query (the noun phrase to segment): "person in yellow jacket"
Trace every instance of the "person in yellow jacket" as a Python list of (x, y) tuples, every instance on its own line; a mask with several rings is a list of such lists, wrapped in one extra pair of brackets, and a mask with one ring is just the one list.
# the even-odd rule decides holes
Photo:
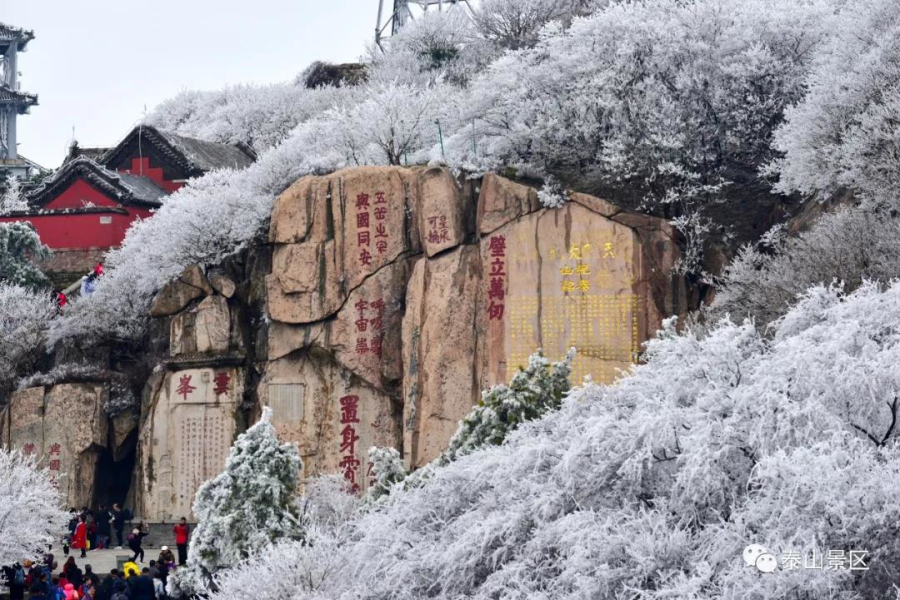
[(133, 561), (129, 561), (123, 564), (123, 572), (126, 578), (133, 576), (139, 576), (141, 573), (140, 567)]

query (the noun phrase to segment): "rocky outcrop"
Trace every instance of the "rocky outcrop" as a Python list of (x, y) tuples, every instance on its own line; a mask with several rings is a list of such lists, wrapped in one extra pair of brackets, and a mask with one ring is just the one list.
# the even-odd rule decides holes
[(204, 296), (212, 293), (212, 287), (200, 267), (195, 264), (185, 269), (179, 277), (166, 285), (155, 298), (150, 310), (150, 317), (162, 317), (176, 314), (193, 301)]
[(107, 394), (104, 386), (97, 384), (61, 384), (49, 388), (37, 387), (13, 393), (4, 416), (3, 445), (36, 457), (40, 466), (47, 469), (52, 483), (59, 490), (65, 506), (84, 506), (93, 504), (99, 454), (107, 445), (109, 420), (104, 410)]
[[(590, 374), (597, 381), (610, 382), (640, 359), (641, 345), (667, 315), (686, 311), (686, 285), (672, 273), (678, 255), (674, 228), (658, 218), (626, 213), (603, 199), (577, 194), (559, 210), (540, 207), (535, 189), (489, 173), (479, 184), (458, 181), (445, 169), (361, 168), (299, 180), (277, 200), (270, 231), (274, 260), (268, 283), (268, 366), (283, 375), (291, 361), (323, 357), (350, 382), (355, 378), (389, 400), (406, 461), (414, 467), (427, 463), (445, 448), (459, 421), (478, 400), (482, 389), (507, 381), (538, 347), (553, 359), (561, 358), (572, 345), (579, 349), (574, 368), (576, 382)], [(307, 412), (297, 428), (284, 430), (284, 435), (316, 451), (307, 475), (340, 463), (333, 429), (314, 426), (317, 411)], [(316, 390), (331, 397), (316, 400), (330, 407), (340, 393), (320, 384)]]
[[(662, 219), (622, 211), (614, 202), (577, 193), (561, 209), (541, 207), (535, 188), (490, 173), (478, 181), (458, 178), (444, 168), (363, 167), (298, 180), (276, 199), (267, 241), (207, 271), (194, 265), (162, 289), (153, 302), (147, 367), (140, 411), (124, 412), (109, 420), (101, 410), (107, 390), (102, 384), (61, 385), (18, 392), (6, 413), (2, 435), (6, 444), (30, 449), (50, 461), (50, 448), (60, 449), (60, 480), (70, 504), (88, 504), (98, 467), (121, 469), (133, 462), (129, 502), (144, 519), (170, 521), (191, 515), (192, 500), (202, 482), (220, 472), (235, 437), (268, 405), (281, 438), (299, 445), (306, 477), (339, 471), (353, 490), (364, 491), (372, 480), (366, 455), (369, 446), (395, 446), (411, 467), (423, 466), (444, 450), (461, 420), (479, 400), (482, 390), (508, 381), (538, 347), (551, 359), (561, 359), (572, 345), (577, 348), (573, 378), (609, 383), (641, 359), (642, 344), (668, 315), (686, 313), (689, 297), (686, 283), (673, 273), (678, 255), (675, 230)], [(116, 365), (115, 349), (107, 362)]]

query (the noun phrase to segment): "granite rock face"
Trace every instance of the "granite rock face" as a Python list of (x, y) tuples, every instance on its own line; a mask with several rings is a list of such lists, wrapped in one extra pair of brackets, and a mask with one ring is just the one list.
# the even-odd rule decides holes
[[(662, 219), (623, 212), (610, 201), (575, 193), (561, 209), (542, 208), (535, 189), (491, 173), (475, 187), (440, 168), (366, 167), (301, 179), (277, 199), (270, 231), (274, 260), (268, 280), (268, 362), (265, 377), (276, 371), (283, 378), (295, 363), (299, 372), (322, 371), (310, 364), (329, 363), (347, 382), (360, 381), (392, 408), (383, 417), (392, 418), (406, 462), (415, 467), (429, 462), (445, 448), (458, 423), (477, 402), (483, 389), (506, 382), (538, 347), (551, 358), (560, 359), (572, 345), (578, 349), (573, 380), (578, 383), (584, 375), (607, 384), (640, 359), (641, 346), (667, 316), (687, 311), (686, 283), (672, 274), (678, 255), (675, 230)], [(319, 408), (333, 412), (341, 394), (358, 394), (309, 383), (303, 374), (303, 415), (297, 427), (283, 429), (283, 435), (315, 450), (307, 474), (322, 473), (340, 464), (336, 430), (315, 425)]]
[(200, 267), (195, 264), (186, 268), (178, 278), (168, 283), (155, 297), (150, 310), (150, 317), (162, 317), (176, 314), (196, 299), (213, 293), (212, 287)]
[(642, 345), (668, 316), (688, 311), (688, 286), (673, 270), (679, 256), (675, 229), (665, 220), (623, 211), (612, 201), (575, 193), (562, 208), (542, 208), (535, 189), (493, 174), (469, 181), (440, 168), (363, 167), (299, 179), (275, 200), (267, 243), (247, 250), (243, 259), (226, 261), (207, 272), (193, 265), (162, 289), (153, 302), (151, 330), (158, 333), (146, 350), (156, 366), (144, 385), (140, 409), (108, 419), (102, 408), (108, 393), (102, 384), (67, 384), (16, 392), (3, 418), (0, 442), (37, 453), (43, 461), (58, 460), (57, 481), (69, 505), (89, 505), (99, 464), (135, 462), (127, 501), (140, 517), (153, 521), (192, 520), (192, 500), (202, 482), (220, 473), (234, 439), (269, 405), (280, 437), (300, 447), (304, 477), (340, 472), (352, 490), (363, 492), (372, 481), (366, 454), (371, 446), (395, 446), (412, 468), (425, 465), (444, 450), (461, 420), (490, 386), (506, 383), (539, 347), (554, 361), (576, 346), (573, 384), (587, 376), (608, 384), (641, 359)]
[(61, 384), (49, 388), (37, 387), (13, 393), (4, 415), (5, 445), (36, 457), (41, 467), (47, 468), (53, 485), (59, 490), (62, 501), (68, 506), (84, 506), (93, 504), (99, 454), (107, 445), (109, 421), (104, 409), (108, 392), (102, 384)]

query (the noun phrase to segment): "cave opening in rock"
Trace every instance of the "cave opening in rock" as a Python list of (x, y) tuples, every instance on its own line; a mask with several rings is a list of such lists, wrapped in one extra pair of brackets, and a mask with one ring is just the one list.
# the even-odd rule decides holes
[(101, 505), (111, 506), (115, 502), (125, 507), (128, 498), (136, 462), (137, 431), (135, 429), (128, 437), (125, 443), (120, 446), (117, 457), (110, 449), (101, 449), (98, 459), (93, 496), (93, 506), (97, 507)]

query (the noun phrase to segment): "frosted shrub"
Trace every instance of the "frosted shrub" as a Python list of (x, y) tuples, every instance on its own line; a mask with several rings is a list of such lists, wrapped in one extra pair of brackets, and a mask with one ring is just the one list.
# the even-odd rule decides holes
[(387, 448), (373, 447), (368, 450), (368, 461), (376, 478), (367, 491), (367, 500), (374, 501), (390, 493), (394, 485), (402, 481), (407, 477), (408, 473), (404, 465), (402, 457), (395, 448)]
[(735, 318), (752, 317), (761, 328), (782, 316), (805, 290), (814, 285), (840, 282), (847, 291), (853, 291), (867, 279), (887, 282), (900, 277), (900, 219), (884, 211), (873, 212), (856, 208), (842, 208), (833, 213), (822, 216), (810, 230), (793, 237), (764, 238), (758, 244), (743, 246), (718, 282), (719, 286), (715, 300), (707, 312), (707, 318), (713, 322), (727, 314)]
[(28, 286), (43, 286), (48, 284), (48, 280), (37, 265), (38, 261), (50, 257), (50, 250), (43, 245), (33, 225), (26, 222), (14, 222), (12, 223), (0, 223), (0, 281), (8, 284)]
[(560, 208), (564, 206), (568, 200), (568, 194), (556, 178), (548, 176), (538, 193), (538, 198), (542, 206), (549, 208)]

